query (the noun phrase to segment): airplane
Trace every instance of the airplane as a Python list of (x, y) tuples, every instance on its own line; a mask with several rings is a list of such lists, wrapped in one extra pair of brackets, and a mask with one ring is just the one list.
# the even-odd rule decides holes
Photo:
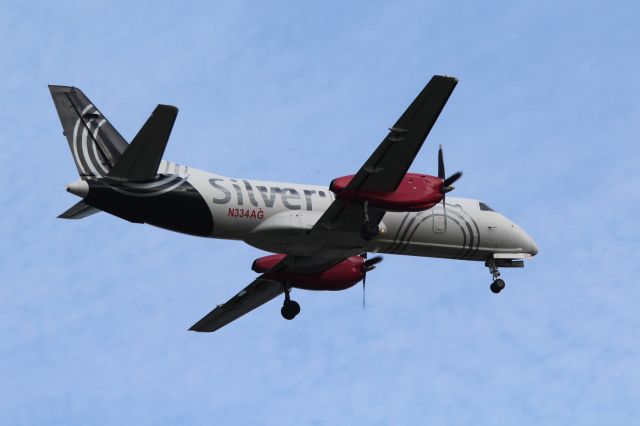
[(218, 305), (189, 329), (200, 332), (213, 332), (284, 293), (281, 315), (290, 321), (300, 313), (300, 305), (290, 297), (292, 289), (340, 291), (363, 282), (363, 305), (367, 273), (377, 267), (383, 253), (485, 262), (492, 277), (490, 290), (497, 295), (506, 287), (498, 268), (524, 267), (524, 260), (536, 255), (538, 248), (532, 238), (518, 225), (479, 200), (447, 196), (463, 172), (446, 176), (442, 146), (438, 147), (438, 176), (408, 171), (416, 156), (458, 82), (456, 78), (436, 75), (432, 78), (393, 126), (376, 149), (355, 174), (336, 178), (327, 186), (273, 182), (227, 177), (199, 170), (162, 159), (179, 109), (169, 105), (158, 105), (131, 142), (127, 142), (80, 89), (68, 86), (49, 85), (50, 91), (80, 177), (66, 186), (66, 190), (82, 199), (58, 217), (68, 219), (81, 219), (101, 211), (134, 223), (144, 223), (189, 235), (241, 241), (272, 254), (255, 259), (251, 267), (260, 276), (226, 302)]

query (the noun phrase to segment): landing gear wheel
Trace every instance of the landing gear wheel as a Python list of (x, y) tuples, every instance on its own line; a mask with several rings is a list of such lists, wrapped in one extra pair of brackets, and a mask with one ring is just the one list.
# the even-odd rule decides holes
[(497, 294), (501, 292), (505, 287), (505, 283), (502, 279), (498, 278), (499, 279), (494, 280), (492, 284), (490, 285), (490, 289), (493, 293)]
[(289, 308), (293, 313), (295, 317), (296, 316), (300, 313), (301, 309), (300, 305), (295, 301), (291, 300), (288, 302)]
[(500, 278), (500, 273), (494, 259), (490, 259), (485, 262), (485, 266), (488, 267), (493, 279), (494, 280), (490, 286), (490, 290), (495, 294), (500, 293), (505, 287), (505, 282)]
[(368, 241), (372, 239), (379, 234), (379, 226), (371, 222), (364, 222), (361, 228), (360, 229), (360, 235), (363, 239)]
[(296, 302), (292, 300), (288, 300), (284, 302), (284, 303), (281, 309), (281, 314), (285, 319), (290, 320), (294, 319), (301, 311), (300, 305)]

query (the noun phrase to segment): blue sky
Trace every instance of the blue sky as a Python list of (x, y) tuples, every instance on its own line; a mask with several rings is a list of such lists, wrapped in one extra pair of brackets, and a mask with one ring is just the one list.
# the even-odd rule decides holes
[[(0, 3), (0, 169), (2, 173), (0, 240), (0, 424), (448, 424), (452, 425), (635, 424), (640, 419), (639, 265), (636, 259), (639, 203), (640, 61), (637, 51), (639, 6), (632, 1), (500, 2), (210, 2), (5, 2)], [(81, 87), (125, 137), (131, 139), (157, 103), (175, 104), (181, 110), (164, 158), (230, 176), (321, 184), (356, 170), (385, 135), (388, 128), (433, 74), (455, 75), (461, 81), (411, 170), (435, 173), (437, 144), (444, 144), (448, 170), (465, 170), (455, 195), (479, 198), (524, 227), (537, 241), (541, 253), (522, 270), (505, 270), (507, 289), (497, 297), (489, 292), (490, 275), (481, 263), (390, 256), (368, 279), (367, 310), (361, 310), (361, 287), (337, 293), (295, 292), (303, 313), (293, 322), (282, 321), (275, 301), (212, 335), (185, 331), (193, 322), (252, 280), (251, 262), (262, 253), (241, 243), (195, 238), (122, 221), (103, 213), (81, 221), (62, 221), (54, 218), (77, 200), (62, 188), (77, 176), (46, 84), (67, 84)]]

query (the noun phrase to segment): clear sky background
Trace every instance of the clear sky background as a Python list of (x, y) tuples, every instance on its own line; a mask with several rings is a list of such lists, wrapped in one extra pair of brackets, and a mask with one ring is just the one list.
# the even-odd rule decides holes
[[(137, 424), (288, 424), (599, 425), (640, 424), (640, 299), (638, 254), (640, 95), (640, 8), (635, 1), (541, 1), (271, 2), (73, 2), (3, 1), (0, 5), (0, 208), (0, 425)], [(457, 76), (460, 82), (411, 170), (436, 174), (437, 145), (444, 144), (448, 171), (465, 170), (455, 195), (479, 198), (521, 225), (536, 240), (541, 252), (523, 269), (503, 271), (508, 288), (497, 296), (489, 292), (490, 275), (482, 263), (390, 256), (368, 277), (367, 310), (361, 310), (361, 286), (337, 293), (294, 292), (303, 312), (292, 322), (282, 320), (276, 300), (212, 335), (187, 332), (189, 326), (252, 280), (251, 261), (264, 254), (242, 243), (189, 237), (99, 214), (78, 222), (54, 219), (78, 199), (62, 189), (78, 177), (46, 84), (66, 84), (80, 87), (128, 140), (132, 138), (158, 102), (176, 105), (181, 110), (164, 158), (228, 176), (317, 184), (356, 171), (433, 73)]]

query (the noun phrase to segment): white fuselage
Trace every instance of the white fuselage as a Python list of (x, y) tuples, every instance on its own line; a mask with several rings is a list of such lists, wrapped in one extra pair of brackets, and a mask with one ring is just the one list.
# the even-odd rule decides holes
[[(327, 187), (320, 186), (228, 178), (164, 161), (159, 170), (186, 177), (205, 200), (211, 212), (214, 223), (211, 237), (244, 241), (256, 247), (270, 252), (306, 255), (312, 254), (319, 241), (304, 237), (336, 197)], [(519, 226), (497, 212), (481, 208), (478, 200), (448, 196), (445, 216), (442, 203), (430, 209), (419, 212), (387, 212), (382, 220), (380, 234), (371, 241), (364, 243), (367, 251), (433, 257), (473, 260), (488, 260), (493, 254), (528, 253), (535, 256), (537, 249), (534, 242)], [(337, 250), (349, 250), (356, 246), (363, 247), (363, 240), (352, 238), (341, 239)]]

